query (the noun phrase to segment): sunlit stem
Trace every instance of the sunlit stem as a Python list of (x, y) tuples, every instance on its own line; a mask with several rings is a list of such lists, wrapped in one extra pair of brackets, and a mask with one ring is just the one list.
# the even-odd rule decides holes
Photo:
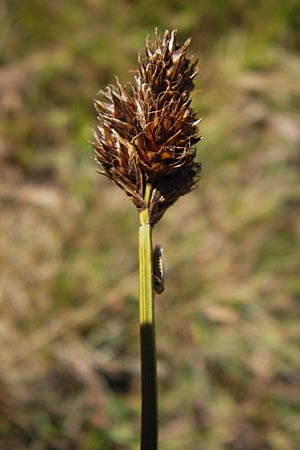
[(156, 355), (155, 330), (154, 303), (153, 270), (152, 229), (149, 220), (149, 211), (148, 207), (152, 189), (151, 185), (146, 185), (145, 200), (147, 208), (140, 212), (139, 243), (139, 271), (140, 293), (140, 331), (141, 353), (141, 385), (142, 399), (141, 422), (141, 450), (157, 450), (158, 432), (157, 407), (157, 378)]

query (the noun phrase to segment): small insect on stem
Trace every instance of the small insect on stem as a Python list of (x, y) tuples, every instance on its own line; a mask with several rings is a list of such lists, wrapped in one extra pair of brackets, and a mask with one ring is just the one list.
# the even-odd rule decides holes
[(155, 245), (153, 253), (153, 277), (154, 289), (155, 293), (160, 294), (164, 291), (165, 286), (164, 285), (164, 276), (163, 255), (163, 249), (162, 245)]

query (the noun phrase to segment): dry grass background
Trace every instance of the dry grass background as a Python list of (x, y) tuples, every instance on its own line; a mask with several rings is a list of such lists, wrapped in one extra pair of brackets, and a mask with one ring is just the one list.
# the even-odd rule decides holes
[(96, 123), (91, 101), (98, 89), (113, 81), (115, 73), (126, 83), (129, 69), (136, 67), (136, 53), (143, 45), (145, 35), (158, 29), (177, 28), (182, 39), (193, 36), (192, 50), (199, 59), (200, 74), (193, 106), (204, 116), (202, 131), (205, 138), (198, 146), (199, 159), (203, 162), (203, 175), (199, 188), (174, 206), (155, 229), (155, 241), (164, 245), (166, 257), (166, 292), (157, 299), (157, 332), (160, 403), (160, 450), (296, 450), (300, 437), (300, 329), (299, 325), (300, 197), (299, 169), (300, 163), (300, 72), (299, 47), (300, 10), (298, 1), (225, 1), (221, 9), (217, 0), (194, 5), (181, 1), (144, 2), (83, 0), (76, 2), (6, 0), (0, 5), (0, 158), (1, 168), (0, 191), (0, 450), (98, 450), (137, 449), (139, 424), (139, 339), (137, 301), (137, 214), (123, 193), (97, 174), (87, 142)]

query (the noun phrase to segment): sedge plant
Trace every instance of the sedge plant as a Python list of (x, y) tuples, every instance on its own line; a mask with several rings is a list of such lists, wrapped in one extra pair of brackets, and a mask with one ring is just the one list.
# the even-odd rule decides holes
[(152, 230), (169, 207), (181, 196), (191, 191), (199, 179), (200, 165), (195, 159), (196, 151), (194, 146), (200, 140), (199, 133), (200, 119), (196, 119), (196, 113), (191, 107), (191, 92), (194, 87), (193, 80), (197, 73), (197, 61), (186, 58), (191, 39), (189, 39), (182, 45), (177, 44), (177, 31), (166, 31), (161, 39), (156, 29), (154, 40), (146, 39), (145, 49), (138, 57), (138, 65), (133, 83), (122, 85), (116, 77), (116, 85), (109, 85), (94, 102), (97, 113), (97, 126), (92, 144), (95, 150), (95, 158), (99, 166), (99, 172), (110, 179), (123, 190), (136, 206), (139, 216), (139, 307), (141, 358), (141, 450), (156, 450), (158, 442), (156, 348), (155, 334), (154, 295), (163, 291), (162, 254), (161, 246), (156, 246), (154, 252), (152, 242)]

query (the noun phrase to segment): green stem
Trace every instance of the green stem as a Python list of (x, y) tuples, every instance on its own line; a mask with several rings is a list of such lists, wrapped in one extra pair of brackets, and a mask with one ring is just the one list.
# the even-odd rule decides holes
[[(141, 353), (141, 385), (142, 399), (141, 422), (141, 450), (157, 450), (158, 432), (157, 409), (157, 379), (156, 356), (155, 331), (154, 308), (153, 272), (152, 261), (152, 228), (149, 222), (149, 211), (147, 207), (146, 209), (140, 212), (139, 245), (139, 269), (140, 291), (140, 331)], [(146, 205), (148, 205), (152, 190), (151, 186), (147, 184), (145, 195), (145, 199)]]

